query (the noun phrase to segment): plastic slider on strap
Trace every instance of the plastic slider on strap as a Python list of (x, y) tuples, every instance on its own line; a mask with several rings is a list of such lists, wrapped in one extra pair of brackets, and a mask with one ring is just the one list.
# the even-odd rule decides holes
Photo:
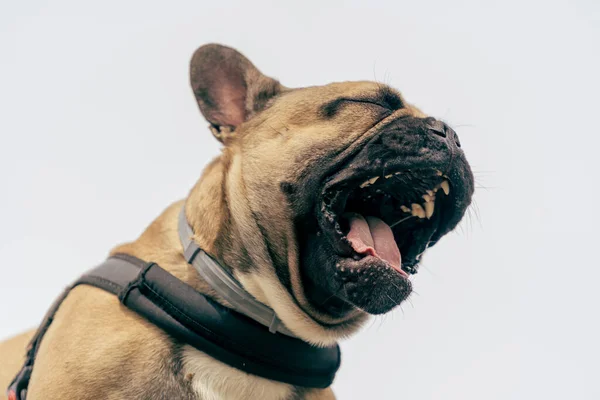
[(190, 242), (187, 246), (184, 251), (184, 256), (186, 260), (190, 265), (201, 250), (195, 242), (191, 241)]
[(269, 325), (269, 332), (274, 334), (277, 333), (280, 323), (280, 321), (274, 311), (271, 323)]

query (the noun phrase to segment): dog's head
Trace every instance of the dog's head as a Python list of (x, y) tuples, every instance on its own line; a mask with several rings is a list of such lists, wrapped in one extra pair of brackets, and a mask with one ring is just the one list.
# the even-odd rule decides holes
[(275, 309), (282, 320), (301, 337), (317, 343), (327, 343), (354, 330), (367, 314), (383, 314), (403, 302), (411, 293), (410, 275), (416, 272), (422, 254), (458, 225), (470, 203), (474, 188), (472, 173), (455, 132), (444, 123), (423, 113), (405, 101), (399, 92), (383, 84), (368, 81), (336, 83), (323, 86), (291, 89), (262, 74), (242, 55), (233, 49), (217, 45), (206, 45), (197, 50), (191, 62), (191, 81), (196, 100), (215, 137), (224, 144), (223, 154), (210, 166), (190, 196), (192, 220), (197, 230), (210, 231), (200, 238), (201, 244), (221, 262), (234, 270), (251, 293)]

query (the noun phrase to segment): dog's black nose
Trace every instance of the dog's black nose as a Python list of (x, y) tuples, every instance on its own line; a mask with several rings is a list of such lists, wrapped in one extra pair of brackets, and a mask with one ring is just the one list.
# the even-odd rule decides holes
[(445, 123), (441, 121), (437, 120), (433, 120), (428, 123), (428, 127), (430, 131), (434, 134), (444, 138), (448, 138), (449, 140), (453, 140), (459, 148), (460, 146), (460, 142), (458, 136), (454, 130)]

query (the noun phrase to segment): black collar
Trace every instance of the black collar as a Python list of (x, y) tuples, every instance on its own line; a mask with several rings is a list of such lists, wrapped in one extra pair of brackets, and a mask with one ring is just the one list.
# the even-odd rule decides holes
[(274, 310), (256, 300), (229, 271), (224, 268), (197, 245), (193, 240), (194, 233), (186, 218), (184, 206), (179, 213), (178, 232), (184, 251), (184, 256), (187, 262), (192, 265), (203, 279), (224, 299), (230, 304), (233, 309), (242, 314), (269, 328), (272, 333), (279, 332), (291, 337), (296, 337), (280, 320)]
[(340, 364), (340, 346), (324, 347), (315, 347), (301, 340), (279, 333), (271, 333), (266, 327), (250, 318), (215, 302), (173, 276), (153, 262), (140, 269), (136, 279), (128, 283), (126, 288), (118, 294), (123, 304), (146, 318), (174, 337), (231, 366), (251, 374), (286, 383), (306, 387), (325, 388), (331, 385)]

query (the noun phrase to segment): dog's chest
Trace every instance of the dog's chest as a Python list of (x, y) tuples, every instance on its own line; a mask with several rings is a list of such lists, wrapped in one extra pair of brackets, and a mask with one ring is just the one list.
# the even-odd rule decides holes
[(294, 394), (293, 386), (287, 384), (275, 382), (240, 371), (212, 358), (190, 346), (185, 346), (182, 351), (183, 369), (184, 374), (190, 382), (193, 389), (200, 400), (244, 400), (251, 399), (274, 400), (283, 400), (292, 398)]

